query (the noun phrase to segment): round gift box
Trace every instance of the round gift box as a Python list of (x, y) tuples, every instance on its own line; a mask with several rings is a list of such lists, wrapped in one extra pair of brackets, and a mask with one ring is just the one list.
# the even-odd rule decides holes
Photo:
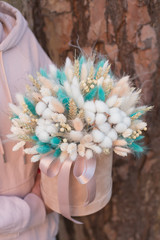
[[(69, 188), (70, 210), (71, 216), (83, 216), (91, 214), (96, 212), (103, 208), (109, 201), (111, 197), (112, 189), (112, 161), (113, 157), (112, 152), (107, 155), (104, 154), (96, 155), (96, 168), (95, 172), (96, 186), (96, 194), (95, 198), (92, 202), (87, 205), (85, 203), (87, 192), (86, 186), (84, 184), (80, 184), (76, 179), (73, 174), (73, 167), (71, 170), (69, 184)], [(48, 207), (56, 212), (61, 213), (59, 207), (57, 189), (57, 182), (58, 176), (51, 178), (42, 173), (41, 180), (41, 190), (43, 198), (45, 203)], [(63, 189), (60, 190), (63, 191)]]

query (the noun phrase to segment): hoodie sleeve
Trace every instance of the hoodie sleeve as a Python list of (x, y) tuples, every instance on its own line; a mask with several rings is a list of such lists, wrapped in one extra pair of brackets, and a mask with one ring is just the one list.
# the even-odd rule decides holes
[(38, 46), (36, 47), (38, 47), (39, 59), (39, 69), (42, 68), (42, 69), (47, 70), (49, 69), (49, 65), (53, 64), (49, 57), (48, 56), (44, 51), (38, 42)]
[(44, 222), (46, 218), (46, 213), (44, 205), (41, 199), (34, 194), (30, 193), (23, 199), (17, 197), (1, 196), (0, 197), (0, 232), (1, 234), (21, 232), (25, 230), (38, 225)]

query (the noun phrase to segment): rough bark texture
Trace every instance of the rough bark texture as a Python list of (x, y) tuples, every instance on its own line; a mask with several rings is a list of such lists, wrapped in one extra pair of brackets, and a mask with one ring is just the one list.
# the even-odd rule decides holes
[(43, 47), (48, 53), (55, 63), (59, 65), (63, 63), (66, 56), (75, 56), (75, 49), (70, 44), (79, 45), (88, 55), (95, 49), (102, 54), (107, 55), (112, 64), (112, 70), (116, 75), (121, 76), (125, 73), (130, 75), (135, 86), (142, 88), (142, 103), (156, 106), (153, 111), (147, 115), (149, 127), (146, 136), (146, 143), (150, 149), (147, 155), (138, 160), (131, 157), (129, 159), (115, 158), (113, 169), (113, 193), (111, 201), (104, 209), (97, 213), (87, 217), (82, 218), (84, 225), (76, 225), (62, 218), (60, 222), (59, 240), (148, 240), (160, 240), (160, 163), (159, 158), (160, 150), (159, 145), (160, 137), (160, 129), (159, 125), (160, 119), (160, 14), (160, 0), (154, 0), (58, 0), (30, 0), (26, 1), (18, 0), (8, 1), (9, 2), (20, 9), (29, 22), (30, 26), (36, 35)]

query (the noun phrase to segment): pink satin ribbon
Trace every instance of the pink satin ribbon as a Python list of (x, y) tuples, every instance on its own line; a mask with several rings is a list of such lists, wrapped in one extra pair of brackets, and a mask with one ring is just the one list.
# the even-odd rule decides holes
[(83, 224), (82, 223), (76, 220), (71, 217), (70, 209), (69, 192), (69, 182), (72, 164), (73, 166), (73, 174), (74, 176), (80, 184), (85, 184), (87, 189), (87, 196), (84, 205), (85, 206), (92, 202), (94, 200), (96, 193), (95, 171), (96, 167), (96, 158), (94, 157), (90, 159), (87, 159), (83, 157), (78, 156), (75, 162), (74, 162), (69, 159), (65, 160), (62, 164), (59, 159), (54, 158), (53, 153), (47, 155), (41, 159), (40, 163), (40, 167), (41, 171), (49, 177), (53, 177), (58, 176), (58, 198), (60, 211), (63, 216), (71, 220), (76, 223), (81, 224)]

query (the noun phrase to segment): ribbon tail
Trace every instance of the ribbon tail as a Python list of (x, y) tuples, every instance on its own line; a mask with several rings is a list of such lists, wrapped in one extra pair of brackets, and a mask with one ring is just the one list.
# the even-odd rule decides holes
[(85, 206), (92, 202), (93, 202), (94, 198), (95, 200), (96, 192), (96, 182), (95, 177), (94, 175), (86, 185), (87, 189), (87, 198), (85, 202)]
[(76, 220), (71, 217), (70, 209), (69, 192), (69, 182), (71, 167), (73, 162), (71, 160), (67, 159), (68, 160), (65, 160), (63, 164), (59, 173), (58, 180), (58, 191), (59, 207), (61, 214), (68, 219), (74, 222), (75, 223), (80, 224), (84, 224), (81, 222)]

